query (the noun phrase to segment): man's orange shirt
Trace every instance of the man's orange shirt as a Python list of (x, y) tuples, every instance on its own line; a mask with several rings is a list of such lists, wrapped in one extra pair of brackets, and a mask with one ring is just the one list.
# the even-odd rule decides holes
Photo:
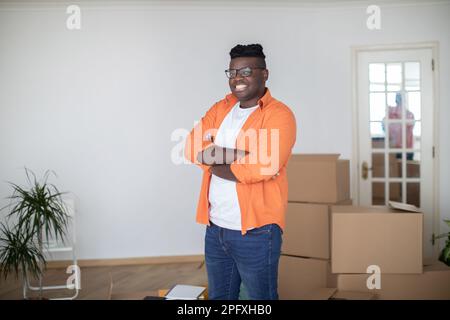
[[(259, 107), (249, 116), (236, 140), (236, 149), (245, 150), (249, 152), (246, 156), (233, 162), (230, 166), (231, 170), (238, 180), (236, 184), (238, 198), (241, 212), (242, 235), (250, 228), (256, 228), (267, 224), (276, 223), (284, 230), (288, 193), (288, 187), (286, 167), (296, 140), (296, 121), (291, 109), (271, 96), (269, 89), (266, 89), (265, 95), (258, 101)], [(208, 198), (211, 175), (209, 171), (209, 166), (197, 162), (198, 153), (212, 145), (215, 136), (222, 122), (228, 113), (239, 100), (232, 94), (228, 94), (225, 98), (214, 104), (186, 138), (185, 157), (203, 169), (203, 176), (197, 209), (197, 222), (209, 225), (209, 202)]]

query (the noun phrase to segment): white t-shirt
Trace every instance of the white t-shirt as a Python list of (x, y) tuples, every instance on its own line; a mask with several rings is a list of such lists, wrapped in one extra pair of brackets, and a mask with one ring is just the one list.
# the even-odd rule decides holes
[[(228, 180), (212, 175), (209, 188), (210, 220), (215, 224), (221, 227), (234, 230), (241, 230), (241, 214), (236, 187), (236, 182)], [(250, 115), (254, 111), (258, 108), (258, 105), (248, 108), (241, 108), (238, 102), (226, 116), (220, 126), (214, 141), (215, 144), (221, 147), (235, 149), (236, 138), (239, 132)]]

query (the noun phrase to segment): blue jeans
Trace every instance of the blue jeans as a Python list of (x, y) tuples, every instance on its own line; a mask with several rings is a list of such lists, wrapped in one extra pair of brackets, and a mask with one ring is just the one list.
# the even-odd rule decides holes
[(240, 231), (226, 229), (211, 223), (211, 226), (207, 226), (205, 237), (205, 254), (208, 279), (208, 298), (214, 300), (218, 299), (225, 300), (237, 300), (239, 296), (239, 291), (242, 280), (250, 299), (259, 300), (278, 300), (277, 283), (279, 258), (281, 253), (282, 235), (281, 228), (276, 224), (270, 224), (250, 230), (243, 236)]

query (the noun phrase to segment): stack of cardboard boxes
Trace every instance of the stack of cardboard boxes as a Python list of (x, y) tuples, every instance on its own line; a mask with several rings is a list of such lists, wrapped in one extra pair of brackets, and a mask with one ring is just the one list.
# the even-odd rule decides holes
[(424, 262), (423, 255), (423, 214), (419, 212), (411, 212), (385, 207), (332, 206), (332, 272), (337, 275), (337, 289), (375, 293), (379, 299), (450, 299), (450, 268), (439, 261)]
[[(440, 263), (423, 266), (422, 248), (423, 240), (423, 215), (419, 212), (408, 212), (385, 207), (359, 207), (351, 205), (350, 194), (349, 161), (338, 159), (340, 155), (320, 155), (292, 155), (288, 167), (289, 196), (282, 250), (279, 267), (279, 299), (393, 299), (450, 299), (450, 268)], [(381, 272), (377, 276), (371, 272)]]
[(286, 225), (283, 236), (283, 243), (279, 266), (279, 293), (280, 299), (313, 299), (325, 296), (331, 296), (335, 294), (336, 283), (336, 277), (331, 274), (331, 250), (330, 239), (331, 209), (333, 204), (351, 204), (350, 195), (349, 160), (338, 160), (339, 154), (329, 154), (311, 155), (292, 155), (288, 167), (288, 179), (289, 183), (288, 206), (286, 214)]

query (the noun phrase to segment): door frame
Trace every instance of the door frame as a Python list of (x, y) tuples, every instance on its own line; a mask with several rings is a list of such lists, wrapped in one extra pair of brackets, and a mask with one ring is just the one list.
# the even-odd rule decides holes
[[(399, 44), (373, 45), (351, 46), (351, 86), (352, 90), (351, 94), (352, 114), (352, 174), (351, 193), (355, 204), (359, 206), (359, 177), (361, 173), (359, 154), (359, 147), (358, 124), (359, 115), (358, 104), (358, 53), (367, 52), (397, 50), (431, 49), (434, 63), (434, 69), (432, 73), (433, 89), (432, 93), (433, 105), (433, 122), (434, 126), (433, 131), (433, 139), (434, 153), (433, 164), (434, 168), (433, 179), (433, 197), (432, 201), (434, 209), (432, 216), (433, 221), (432, 226), (432, 233), (436, 234), (440, 234), (440, 225), (439, 186), (439, 166), (440, 162), (439, 133), (439, 116), (440, 112), (439, 89), (439, 42), (434, 41), (430, 42), (423, 42)], [(439, 253), (439, 244), (433, 246), (433, 256), (436, 257)]]

